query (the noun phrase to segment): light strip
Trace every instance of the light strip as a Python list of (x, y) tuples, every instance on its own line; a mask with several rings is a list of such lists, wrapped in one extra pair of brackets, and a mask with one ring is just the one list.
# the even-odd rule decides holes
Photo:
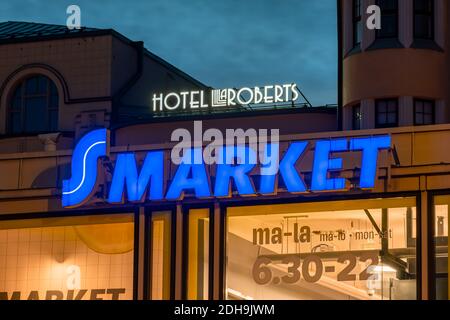
[(87, 155), (91, 149), (97, 145), (102, 144), (106, 144), (106, 141), (101, 141), (93, 144), (87, 149), (83, 157), (83, 174), (82, 179), (80, 183), (75, 189), (71, 191), (63, 192), (63, 194), (70, 194), (74, 193), (79, 190), (82, 186), (84, 182), (86, 175), (86, 159)]

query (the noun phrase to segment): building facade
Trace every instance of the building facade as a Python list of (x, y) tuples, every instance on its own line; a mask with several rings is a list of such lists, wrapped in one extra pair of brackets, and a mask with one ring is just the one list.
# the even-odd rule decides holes
[[(340, 1), (339, 6), (342, 18), (341, 23), (342, 98), (343, 114), (343, 130), (350, 130), (405, 126), (440, 124), (449, 122), (448, 108), (449, 100), (449, 51), (448, 42), (449, 36), (448, 3), (444, 1), (390, 1), (363, 0), (359, 1)], [(382, 13), (382, 28), (371, 30), (364, 26), (368, 16), (366, 9), (372, 5), (379, 5)]]
[[(340, 31), (339, 35), (340, 51), (340, 98), (342, 126), (343, 130), (355, 130), (409, 127), (414, 131), (425, 126), (435, 126), (449, 123), (448, 113), (449, 95), (449, 40), (450, 34), (449, 17), (450, 7), (446, 1), (407, 1), (380, 1), (362, 0), (360, 1), (338, 1)], [(429, 241), (423, 244), (424, 255), (428, 255), (429, 262), (422, 269), (429, 275), (423, 295), (430, 299), (447, 297), (445, 293), (447, 274), (447, 253), (441, 253), (443, 243), (441, 238), (442, 216), (437, 212), (439, 207), (435, 203), (435, 207), (429, 205), (427, 225)], [(365, 28), (365, 21), (374, 12), (366, 9), (373, 5), (378, 5), (381, 9), (381, 30)], [(443, 188), (425, 184), (422, 189), (427, 195), (426, 202), (437, 203), (439, 198), (433, 194)], [(446, 162), (437, 155), (436, 161), (427, 162), (427, 164)], [(413, 156), (411, 164), (418, 159)], [(428, 180), (429, 176), (421, 176)]]
[[(341, 100), (338, 106), (309, 107), (303, 104), (273, 105), (263, 108), (235, 104), (232, 108), (197, 108), (159, 113), (151, 109), (154, 94), (177, 92), (205, 92), (208, 100), (212, 89), (147, 51), (140, 42), (132, 42), (113, 30), (83, 29), (68, 32), (65, 27), (21, 22), (0, 23), (0, 79), (1, 83), (0, 166), (0, 299), (300, 299), (359, 299), (363, 300), (448, 299), (448, 213), (450, 202), (450, 154), (445, 146), (450, 140), (450, 125), (448, 117), (448, 7), (446, 1), (381, 1), (383, 35), (360, 28), (368, 1), (338, 1), (340, 92)], [(201, 127), (200, 150), (213, 140), (203, 138), (209, 129), (224, 133), (228, 130), (279, 130), (279, 167), (275, 173), (264, 174), (265, 164), (208, 164), (204, 159), (197, 165), (174, 164), (171, 155), (177, 143), (170, 138), (178, 128), (193, 134)], [(99, 156), (90, 160), (89, 151)], [(91, 183), (89, 191), (81, 190)]]

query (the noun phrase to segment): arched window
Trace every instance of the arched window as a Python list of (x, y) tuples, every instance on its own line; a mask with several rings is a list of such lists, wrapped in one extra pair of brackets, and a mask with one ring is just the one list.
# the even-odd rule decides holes
[(50, 132), (57, 131), (58, 125), (58, 92), (56, 86), (48, 77), (41, 75), (36, 75), (25, 79), (16, 87), (9, 104), (7, 128), (8, 133), (12, 134)]

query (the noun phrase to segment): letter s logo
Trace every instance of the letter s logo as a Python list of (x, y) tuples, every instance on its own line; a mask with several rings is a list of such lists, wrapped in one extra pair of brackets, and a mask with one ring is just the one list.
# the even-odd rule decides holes
[(75, 207), (81, 205), (92, 193), (96, 184), (97, 178), (98, 159), (101, 157), (107, 156), (109, 152), (109, 133), (107, 129), (99, 129), (90, 132), (83, 136), (76, 146), (73, 152), (71, 164), (71, 178), (68, 180), (63, 180), (62, 191), (62, 207)]

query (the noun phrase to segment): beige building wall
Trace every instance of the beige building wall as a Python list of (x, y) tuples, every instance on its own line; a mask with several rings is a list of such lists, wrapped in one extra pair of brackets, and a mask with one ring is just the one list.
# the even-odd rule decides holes
[[(65, 37), (60, 39), (27, 41), (16, 43), (0, 43), (0, 154), (9, 153), (43, 151), (45, 143), (49, 138), (58, 150), (69, 149), (74, 146), (72, 141), (94, 127), (108, 127), (122, 123), (131, 123), (143, 115), (150, 116), (152, 112), (151, 99), (153, 93), (179, 89), (206, 88), (201, 83), (146, 50), (141, 42), (133, 42), (113, 31), (98, 35), (89, 36), (89, 32), (84, 36)], [(58, 131), (50, 137), (35, 134), (23, 135), (7, 135), (8, 107), (16, 87), (25, 79), (34, 75), (45, 75), (55, 84), (59, 96), (58, 119)]]

